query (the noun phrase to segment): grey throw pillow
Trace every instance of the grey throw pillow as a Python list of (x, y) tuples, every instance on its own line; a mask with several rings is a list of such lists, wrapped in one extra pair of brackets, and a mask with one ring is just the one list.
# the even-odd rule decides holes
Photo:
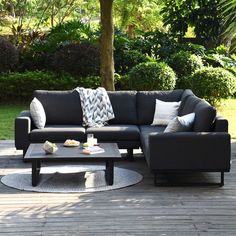
[(46, 116), (45, 111), (42, 104), (41, 103), (37, 98), (34, 98), (31, 103), (30, 106), (30, 113), (35, 125), (38, 129), (41, 129), (45, 127), (46, 121)]
[(173, 132), (184, 132), (191, 131), (191, 129), (193, 125), (195, 117), (195, 113), (192, 113), (185, 115), (181, 117), (178, 116), (171, 120), (164, 131), (164, 133)]
[(154, 114), (153, 123), (150, 125), (167, 125), (173, 118), (177, 116), (179, 107), (181, 102), (166, 102), (156, 99), (155, 113)]

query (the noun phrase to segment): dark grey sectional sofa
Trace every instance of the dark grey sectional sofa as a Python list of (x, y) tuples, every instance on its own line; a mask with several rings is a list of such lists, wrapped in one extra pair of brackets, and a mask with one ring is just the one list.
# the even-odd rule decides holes
[[(188, 171), (217, 172), (221, 172), (221, 186), (224, 182), (224, 172), (230, 171), (230, 160), (231, 156), (230, 145), (230, 135), (227, 133), (228, 129), (228, 124), (227, 120), (216, 116), (216, 110), (205, 101), (195, 96), (191, 90), (155, 91), (124, 91), (108, 92), (113, 108), (115, 115), (115, 119), (111, 120), (108, 125), (101, 128), (86, 128), (82, 126), (82, 112), (79, 94), (75, 91), (48, 91), (38, 90), (32, 95), (40, 100), (45, 110), (47, 121), (44, 129), (36, 129), (28, 111), (22, 111), (15, 121), (15, 145), (17, 149), (21, 149), (25, 153), (30, 143), (44, 142), (45, 140), (49, 140), (53, 142), (63, 142), (67, 139), (74, 139), (82, 141), (86, 141), (86, 133), (92, 133), (101, 142), (114, 142), (118, 143), (119, 148), (127, 149), (130, 156), (132, 156), (133, 149), (141, 147), (145, 156), (149, 169), (154, 173), (156, 185), (157, 174), (164, 172), (181, 172)], [(167, 133), (163, 133), (165, 126), (151, 126), (155, 110), (155, 99), (166, 101), (181, 101), (179, 112), (180, 116), (193, 112), (195, 113), (195, 120), (192, 132)]]

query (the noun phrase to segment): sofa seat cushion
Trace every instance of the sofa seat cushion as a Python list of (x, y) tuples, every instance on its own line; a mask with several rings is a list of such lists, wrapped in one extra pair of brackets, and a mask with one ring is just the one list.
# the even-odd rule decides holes
[(98, 142), (105, 141), (131, 141), (139, 140), (140, 135), (139, 134), (139, 130), (138, 126), (134, 125), (109, 125), (101, 127), (97, 128), (93, 127), (88, 128), (86, 132), (89, 133), (93, 133), (95, 138), (99, 139), (98, 140)]
[(86, 129), (81, 126), (77, 125), (48, 125), (44, 127), (46, 128), (40, 129), (33, 129), (30, 134), (30, 141), (33, 142), (43, 142), (47, 140), (49, 141), (56, 142), (63, 142), (67, 139), (73, 139), (81, 141), (85, 141), (85, 130)]
[(142, 149), (144, 153), (146, 159), (149, 163), (149, 137), (150, 133), (158, 134), (159, 133), (163, 133), (166, 127), (167, 126), (157, 126), (144, 125), (140, 126), (140, 137), (141, 141)]

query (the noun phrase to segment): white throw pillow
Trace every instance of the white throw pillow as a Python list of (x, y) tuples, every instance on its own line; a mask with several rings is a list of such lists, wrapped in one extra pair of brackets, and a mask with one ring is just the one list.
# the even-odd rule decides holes
[(184, 132), (191, 131), (191, 129), (193, 125), (195, 117), (195, 113), (192, 113), (185, 115), (181, 117), (176, 117), (171, 121), (170, 121), (168, 125), (164, 131), (164, 133), (171, 132)]
[(46, 116), (45, 111), (42, 104), (41, 103), (37, 98), (34, 98), (31, 103), (30, 106), (30, 113), (35, 125), (38, 129), (41, 129), (45, 127), (46, 121)]
[(181, 102), (166, 102), (156, 99), (156, 103), (154, 117), (152, 125), (168, 125), (168, 124), (171, 120), (177, 116), (179, 107)]

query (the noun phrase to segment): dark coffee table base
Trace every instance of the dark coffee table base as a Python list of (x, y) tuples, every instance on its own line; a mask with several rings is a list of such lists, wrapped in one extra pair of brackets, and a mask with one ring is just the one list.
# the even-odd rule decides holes
[[(41, 160), (32, 160), (32, 186), (36, 187), (38, 185), (40, 178)], [(112, 160), (106, 161), (105, 178), (108, 185), (113, 185), (114, 179), (114, 161)]]
[(32, 160), (32, 186), (35, 186), (33, 187), (37, 186), (37, 185), (39, 181), (40, 176), (41, 162), (40, 160)]

